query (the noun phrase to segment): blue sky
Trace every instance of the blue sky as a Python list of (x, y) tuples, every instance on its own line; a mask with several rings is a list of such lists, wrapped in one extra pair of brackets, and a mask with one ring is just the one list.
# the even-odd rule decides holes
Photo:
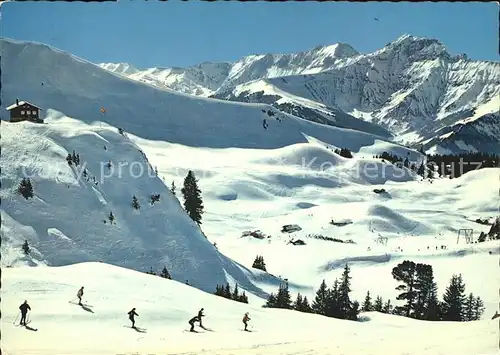
[(115, 3), (15, 2), (3, 4), (0, 10), (2, 15), (0, 32), (2, 37), (43, 42), (94, 62), (128, 62), (140, 68), (156, 66), (190, 66), (206, 61), (233, 61), (250, 54), (267, 53), (284, 53), (308, 50), (318, 45), (333, 44), (339, 42), (348, 43), (361, 52), (369, 52), (379, 49), (404, 33), (440, 39), (452, 54), (467, 53), (471, 59), (498, 61), (498, 5), (494, 3), (319, 3), (312, 2), (262, 3), (221, 2), (207, 3), (194, 1), (184, 2), (177, 1), (161, 2), (134, 0)]

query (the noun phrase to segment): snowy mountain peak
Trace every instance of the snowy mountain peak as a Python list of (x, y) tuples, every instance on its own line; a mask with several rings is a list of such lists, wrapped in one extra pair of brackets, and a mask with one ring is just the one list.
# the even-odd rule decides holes
[(101, 63), (98, 65), (105, 69), (118, 74), (127, 75), (125, 76), (136, 74), (140, 70), (128, 63)]
[(449, 58), (450, 56), (445, 47), (439, 40), (420, 37), (404, 34), (394, 41), (385, 46), (380, 52), (388, 51), (404, 53), (407, 57), (418, 60), (423, 60), (427, 59), (431, 60), (440, 57)]
[(353, 48), (353, 47), (348, 44), (342, 43), (338, 43), (336, 44), (323, 46), (319, 46), (314, 49), (314, 51), (320, 52), (326, 54), (339, 58), (344, 58), (351, 57), (361, 54)]

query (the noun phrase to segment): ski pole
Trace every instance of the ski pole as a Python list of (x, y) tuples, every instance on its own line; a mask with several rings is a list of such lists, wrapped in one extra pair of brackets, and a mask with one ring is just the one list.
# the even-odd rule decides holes
[(17, 320), (19, 316), (19, 313), (18, 313), (15, 318), (13, 322), (14, 325)]

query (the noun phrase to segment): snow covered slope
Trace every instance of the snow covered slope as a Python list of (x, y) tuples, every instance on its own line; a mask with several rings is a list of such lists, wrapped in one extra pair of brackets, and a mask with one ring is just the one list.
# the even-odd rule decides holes
[[(86, 261), (101, 261), (142, 271), (149, 271), (150, 267), (159, 272), (165, 265), (175, 280), (185, 281), (210, 292), (216, 284), (224, 282), (228, 275), (252, 290), (259, 292), (248, 280), (249, 273), (218, 252), (184, 211), (179, 202), (168, 190), (137, 146), (112, 127), (90, 126), (63, 116), (58, 118), (55, 111), (49, 124), (41, 125), (29, 123), (2, 123), (2, 154), (0, 158), (2, 169), (1, 209), (2, 225), (2, 266), (43, 265), (64, 265)], [(31, 176), (34, 190), (34, 198), (26, 200), (16, 191), (22, 176)], [(66, 156), (74, 151), (80, 156), (80, 166), (68, 165)], [(27, 258), (19, 246), (27, 239), (32, 249), (32, 258)], [(149, 197), (153, 194), (160, 194), (160, 201), (151, 206)], [(136, 211), (132, 206), (132, 195), (137, 197), (141, 207)], [(111, 211), (116, 220), (111, 224), (107, 217)], [(109, 162), (113, 165), (109, 168), (105, 165)]]
[[(309, 122), (288, 114), (278, 113), (271, 119), (266, 112), (276, 110), (267, 105), (234, 103), (218, 100), (201, 98), (155, 87), (116, 75), (82, 59), (42, 44), (2, 40), (2, 83), (3, 109), (19, 98), (30, 101), (46, 110), (52, 108), (69, 116), (86, 122), (103, 121), (144, 138), (160, 140), (192, 146), (219, 148), (235, 147), (267, 149), (308, 142), (306, 136), (311, 136), (330, 144), (355, 150), (363, 146), (372, 144), (381, 137), (347, 129), (339, 129)], [(262, 126), (263, 119), (267, 119), (269, 127), (266, 131)], [(7, 112), (3, 110), (3, 117), (7, 118)]]
[[(2, 273), (2, 354), (7, 355), (102, 355), (131, 353), (176, 355), (183, 354), (238, 355), (253, 355), (264, 354), (275, 355), (312, 354), (316, 355), (347, 354), (400, 355), (409, 353), (435, 355), (449, 354), (464, 355), (495, 354), (498, 346), (498, 320), (485, 320), (469, 323), (425, 322), (371, 312), (365, 314), (366, 322), (352, 322), (292, 311), (262, 308), (255, 304), (246, 305), (203, 293), (180, 283), (101, 263), (85, 263), (76, 265), (54, 268), (30, 268), (4, 269)], [(27, 315), (30, 321), (26, 328), (13, 325), (19, 306), (26, 298), (33, 310)], [(201, 333), (187, 333), (189, 319), (203, 306), (206, 317), (202, 321), (209, 331), (196, 327)], [(76, 290), (85, 284), (84, 307), (67, 302), (75, 298)], [(138, 315), (136, 319), (137, 330), (131, 329), (127, 314), (134, 306)], [(245, 312), (250, 312), (249, 332), (243, 332), (241, 320)]]
[[(251, 275), (247, 275), (227, 259), (219, 255), (181, 211), (176, 200), (170, 201), (167, 188), (158, 178), (149, 179), (145, 173), (139, 180), (132, 177), (138, 172), (130, 170), (133, 163), (139, 162), (146, 172), (147, 164), (135, 145), (117, 133), (117, 126), (122, 128), (135, 139), (159, 140), (190, 147), (227, 148), (254, 148), (266, 154), (266, 150), (302, 144), (307, 148), (292, 155), (298, 166), (318, 152), (323, 154), (324, 164), (313, 169), (324, 170), (331, 168), (330, 161), (346, 161), (331, 151), (335, 148), (347, 148), (355, 152), (370, 148), (369, 156), (387, 150), (419, 161), (420, 153), (381, 140), (376, 136), (356, 131), (323, 126), (286, 114), (276, 114), (280, 121), (269, 119), (267, 113), (271, 108), (265, 105), (245, 104), (199, 98), (153, 87), (118, 76), (84, 60), (42, 44), (2, 40), (2, 47), (2, 109), (18, 97), (39, 105), (45, 111), (46, 125), (3, 123), (4, 150), (1, 158), (5, 180), (2, 186), (2, 194), (10, 202), (2, 206), (7, 240), (5, 253), (11, 253), (26, 238), (34, 247), (39, 258), (27, 260), (15, 253), (3, 260), (8, 266), (26, 262), (59, 265), (81, 261), (100, 260), (146, 271), (151, 265), (156, 269), (165, 264), (177, 279), (188, 279), (190, 283), (207, 291), (225, 278), (224, 269), (243, 286), (258, 292), (247, 280)], [(100, 185), (94, 186), (78, 179), (76, 173), (66, 164), (65, 157), (72, 149), (80, 153)], [(26, 201), (15, 192), (23, 173), (20, 167), (26, 167), (30, 174), (34, 173), (35, 199)], [(193, 150), (193, 157), (183, 156), (190, 166), (175, 172), (176, 178), (184, 177), (190, 168), (197, 172), (203, 167), (198, 158), (203, 150)], [(110, 160), (114, 167), (124, 163), (125, 176), (102, 181), (101, 176), (107, 174), (106, 165)], [(167, 209), (148, 205), (149, 197), (153, 192), (165, 196)], [(391, 173), (384, 179), (402, 181), (416, 179), (407, 171), (396, 168), (400, 175)], [(112, 228), (103, 222), (111, 210), (116, 215), (117, 227)], [(137, 214), (131, 207), (132, 195), (137, 195), (143, 207)], [(262, 128), (262, 118), (268, 118), (268, 130)], [(276, 162), (268, 156), (266, 164), (270, 166)], [(66, 206), (78, 200), (75, 210)], [(197, 271), (204, 259), (208, 264)], [(73, 221), (83, 211), (82, 219)], [(383, 163), (377, 162), (375, 166), (381, 167)], [(173, 258), (185, 259), (181, 263)]]
[[(162, 87), (205, 96), (209, 92), (214, 97), (234, 101), (268, 103), (282, 110), (313, 121), (375, 133), (374, 127), (378, 127), (377, 135), (386, 128), (400, 141), (409, 144), (420, 144), (439, 137), (440, 132), (471, 116), (500, 95), (500, 63), (468, 60), (466, 55), (451, 56), (439, 40), (403, 35), (380, 50), (367, 54), (360, 54), (346, 44), (318, 47), (310, 51), (294, 54), (272, 54), (247, 56), (232, 64), (224, 79), (222, 71), (211, 84), (181, 78), (193, 69), (175, 69), (179, 74), (171, 82), (161, 79)], [(481, 145), (482, 138), (495, 137), (494, 131), (484, 128), (468, 135), (463, 145), (443, 143), (443, 148), (456, 152), (472, 149), (493, 152), (491, 145)], [(482, 114), (498, 113), (498, 106), (490, 105), (491, 110)], [(372, 125), (361, 125), (353, 116), (372, 123)], [(500, 144), (497, 134), (492, 144)]]

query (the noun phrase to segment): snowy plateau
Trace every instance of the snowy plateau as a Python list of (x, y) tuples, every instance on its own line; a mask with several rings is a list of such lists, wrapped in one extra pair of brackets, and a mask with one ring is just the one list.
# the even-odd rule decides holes
[[(458, 230), (473, 229), (475, 239), (492, 226), (476, 222), (477, 218), (492, 221), (499, 215), (499, 168), (483, 168), (455, 178), (423, 179), (408, 169), (374, 158), (384, 152), (404, 156), (418, 165), (425, 158), (419, 151), (402, 144), (404, 135), (416, 141), (428, 139), (428, 149), (448, 149), (472, 146), (481, 151), (498, 152), (499, 63), (476, 62), (448, 56), (438, 41), (404, 36), (376, 53), (361, 55), (348, 45), (321, 46), (310, 52), (293, 55), (249, 56), (236, 63), (204, 64), (192, 69), (139, 70), (128, 64), (99, 65), (44, 44), (0, 38), (1, 52), (1, 267), (1, 352), (5, 355), (98, 355), (102, 354), (223, 355), (320, 355), (361, 354), (496, 355), (499, 345), (499, 318), (491, 319), (499, 307), (499, 239), (467, 244)], [(468, 322), (426, 321), (372, 311), (360, 313), (358, 322), (289, 310), (261, 307), (286, 279), (293, 299), (299, 292), (311, 301), (323, 279), (329, 287), (340, 277), (347, 262), (351, 268), (351, 299), (362, 302), (367, 292), (401, 306), (391, 270), (405, 260), (432, 265), (440, 300), (453, 274), (462, 274), (468, 292), (480, 296), (486, 306), (482, 319)], [(197, 176), (205, 209), (200, 227), (184, 211), (180, 188), (189, 169)], [(19, 98), (43, 108), (44, 123), (9, 122), (7, 109)], [(216, 285), (227, 283), (247, 292), (248, 305), (213, 295)], [(213, 331), (187, 332), (188, 322), (202, 307), (205, 312), (204, 325)], [(23, 176), (30, 176), (34, 197), (26, 199), (16, 191)], [(19, 305), (26, 299), (31, 306), (26, 327), (19, 327)], [(151, 268), (158, 272), (165, 266), (173, 278), (169, 280), (145, 273)], [(251, 267), (257, 254), (263, 256), (268, 272)], [(126, 313), (135, 306), (137, 329), (132, 329)], [(243, 332), (242, 316), (249, 311), (251, 332)], [(74, 303), (79, 287), (85, 286), (82, 308)], [(75, 150), (81, 164), (69, 165), (65, 158)], [(310, 237), (319, 234), (353, 243), (340, 243)], [(283, 234), (283, 225), (300, 225), (300, 230)], [(261, 240), (243, 232), (259, 230), (266, 236)], [(345, 158), (334, 151), (348, 148), (354, 157)], [(309, 111), (332, 122), (302, 117)], [(160, 193), (161, 199), (151, 206), (150, 195)], [(31, 251), (26, 255), (20, 245), (28, 241)], [(132, 195), (138, 198), (140, 209), (132, 208)], [(290, 244), (291, 239), (303, 239), (305, 245)], [(175, 195), (169, 190), (172, 182), (178, 187)], [(484, 146), (475, 145), (469, 139), (478, 139)], [(111, 211), (115, 218), (113, 224), (107, 219)], [(343, 123), (336, 125), (332, 113)]]

